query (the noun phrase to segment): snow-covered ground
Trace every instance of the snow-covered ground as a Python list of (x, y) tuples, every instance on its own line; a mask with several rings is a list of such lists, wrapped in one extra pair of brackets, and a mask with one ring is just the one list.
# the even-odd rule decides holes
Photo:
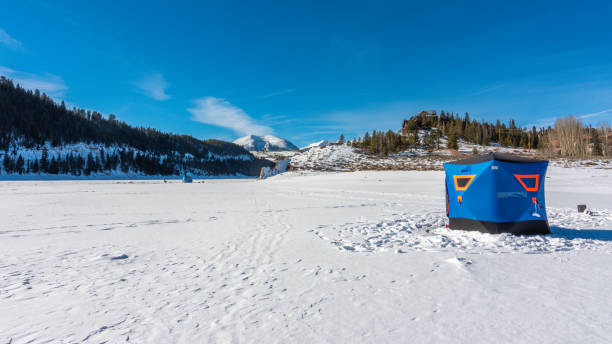
[[(421, 343), (610, 343), (612, 339), (612, 176), (610, 170), (582, 167), (570, 168), (550, 167), (546, 187), (552, 235), (519, 237), (445, 230), (443, 173), (438, 171), (368, 171), (349, 173), (290, 172), (264, 180), (212, 180), (191, 184), (157, 181), (0, 181), (0, 311), (0, 342), (23, 343), (63, 342), (208, 343), (386, 343), (410, 342)], [(593, 217), (575, 212), (578, 203), (585, 203), (594, 211)]]
[(297, 150), (292, 150), (294, 151), (250, 151), (251, 154), (257, 158), (261, 158), (270, 160), (276, 162), (276, 161), (285, 159), (296, 155), (301, 153)]
[[(416, 149), (389, 155), (385, 158), (374, 154), (366, 154), (355, 148), (348, 145), (336, 144), (321, 146), (314, 146), (290, 156), (290, 163), (292, 168), (296, 170), (314, 170), (337, 171), (368, 170), (441, 170), (443, 161), (453, 159), (450, 152), (445, 149), (430, 151), (422, 149)], [(473, 148), (469, 148), (470, 155)]]
[[(357, 149), (347, 145), (333, 144), (322, 146), (313, 146), (306, 150), (289, 152), (276, 152), (277, 156), (260, 152), (260, 156), (254, 153), (257, 157), (275, 160), (289, 158), (291, 167), (293, 170), (328, 171), (382, 170), (443, 170), (443, 162), (472, 156), (474, 147), (481, 154), (486, 154), (490, 152), (499, 152), (530, 157), (536, 157), (537, 150), (504, 147), (494, 144), (488, 146), (474, 145), (460, 140), (458, 152), (445, 149), (446, 139), (441, 139), (441, 149), (429, 151), (422, 148), (391, 154), (384, 158), (374, 154), (366, 154)], [(612, 168), (612, 160), (606, 159), (591, 159), (571, 160), (561, 158), (550, 160), (551, 166), (570, 167), (593, 167), (607, 169)]]
[[(469, 143), (458, 139), (458, 151), (446, 149), (447, 141), (444, 137), (440, 141), (440, 149), (429, 150), (422, 148), (411, 149), (383, 157), (373, 154), (366, 154), (360, 150), (346, 144), (330, 143), (324, 140), (310, 145), (299, 150), (285, 151), (249, 151), (253, 156), (274, 161), (289, 159), (292, 170), (307, 171), (341, 171), (374, 170), (442, 170), (444, 162), (472, 156), (475, 148), (479, 155), (491, 152), (498, 152), (529, 157), (537, 157), (537, 150), (520, 148), (504, 147), (496, 143), (486, 146)], [(612, 159), (579, 159), (571, 160), (563, 158), (550, 159), (550, 166), (571, 167), (593, 167), (607, 169), (612, 168)]]
[(299, 149), (302, 151), (308, 150), (312, 148), (319, 147), (324, 147), (328, 145), (329, 143), (329, 141), (325, 140), (322, 140), (315, 142), (305, 146)]
[[(476, 144), (470, 143), (460, 139), (458, 142), (458, 152), (462, 154), (472, 154), (475, 147), (479, 154), (485, 154), (489, 152), (499, 152), (509, 154), (521, 155), (526, 156), (534, 155), (537, 151), (534, 149), (528, 149), (512, 147), (503, 147), (496, 143), (492, 143), (488, 146), (484, 146)], [(442, 139), (444, 148), (446, 146), (446, 140)]]

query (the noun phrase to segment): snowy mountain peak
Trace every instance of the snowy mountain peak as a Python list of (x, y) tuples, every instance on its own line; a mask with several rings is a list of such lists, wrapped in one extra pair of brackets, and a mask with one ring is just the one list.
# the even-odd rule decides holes
[(247, 135), (249, 136), (242, 137), (232, 142), (250, 151), (274, 151), (295, 150), (299, 149), (293, 144), (285, 139), (270, 135), (259, 136), (255, 135)]

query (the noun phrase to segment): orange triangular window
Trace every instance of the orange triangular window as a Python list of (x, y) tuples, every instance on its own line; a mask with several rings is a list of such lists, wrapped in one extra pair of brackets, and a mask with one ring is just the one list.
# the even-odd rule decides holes
[(467, 190), (467, 189), (476, 175), (455, 175), (453, 176), (455, 187), (456, 191), (463, 191)]
[(533, 192), (538, 191), (539, 185), (539, 176), (538, 174), (530, 175), (524, 175), (514, 174), (514, 175), (526, 191), (528, 191)]

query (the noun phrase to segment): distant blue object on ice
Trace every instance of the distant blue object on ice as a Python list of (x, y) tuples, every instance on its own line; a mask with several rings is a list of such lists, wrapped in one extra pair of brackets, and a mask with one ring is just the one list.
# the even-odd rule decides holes
[(192, 183), (192, 178), (186, 174), (185, 174), (182, 179), (182, 182), (185, 183)]

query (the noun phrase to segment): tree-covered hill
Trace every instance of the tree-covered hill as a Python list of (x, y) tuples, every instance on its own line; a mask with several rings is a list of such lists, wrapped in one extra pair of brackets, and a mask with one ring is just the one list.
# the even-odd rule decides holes
[(261, 167), (272, 165), (269, 161), (255, 158), (246, 150), (235, 144), (218, 140), (200, 140), (190, 136), (165, 133), (152, 128), (132, 127), (111, 114), (106, 118), (98, 112), (75, 108), (67, 109), (63, 102), (59, 104), (37, 90), (25, 90), (4, 77), (0, 77), (0, 155), (2, 162), (1, 172), (8, 174), (38, 173), (84, 175), (100, 173), (111, 174), (119, 171), (124, 174), (165, 175), (178, 175), (185, 171), (198, 175), (240, 174), (257, 176)]
[(609, 123), (604, 122), (595, 127), (583, 125), (579, 118), (569, 116), (557, 119), (553, 125), (545, 128), (524, 128), (517, 125), (513, 119), (506, 124), (498, 120), (494, 122), (472, 120), (467, 112), (464, 116), (450, 112), (430, 110), (421, 112), (404, 120), (400, 131), (389, 130), (385, 132), (381, 131), (366, 132), (364, 136), (356, 138), (350, 143), (355, 147), (359, 148), (365, 152), (385, 156), (389, 154), (412, 149), (436, 150), (441, 148), (443, 140), (444, 146), (451, 149), (457, 149), (459, 138), (465, 142), (484, 146), (488, 146), (494, 143), (499, 146), (527, 149), (537, 149), (543, 154), (548, 156), (581, 157), (609, 157), (612, 151), (612, 135)]

